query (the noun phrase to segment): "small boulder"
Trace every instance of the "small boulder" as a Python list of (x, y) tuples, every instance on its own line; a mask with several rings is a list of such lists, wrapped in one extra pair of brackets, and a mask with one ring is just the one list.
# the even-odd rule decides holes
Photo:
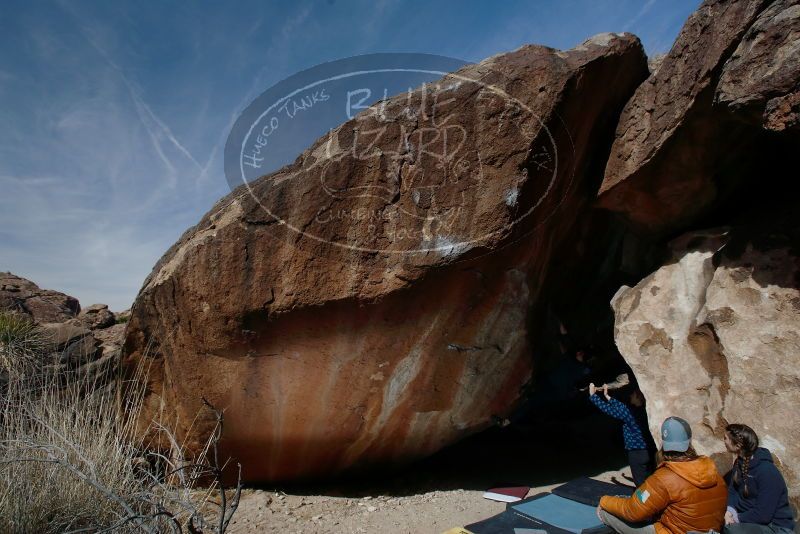
[(98, 340), (103, 354), (107, 354), (115, 352), (118, 353), (124, 341), (125, 329), (126, 325), (119, 323), (106, 328), (94, 330), (93, 333), (94, 338)]
[(110, 327), (116, 323), (115, 315), (109, 310), (107, 305), (103, 304), (94, 304), (82, 310), (78, 315), (77, 320), (86, 325), (87, 328), (93, 329), (100, 329)]

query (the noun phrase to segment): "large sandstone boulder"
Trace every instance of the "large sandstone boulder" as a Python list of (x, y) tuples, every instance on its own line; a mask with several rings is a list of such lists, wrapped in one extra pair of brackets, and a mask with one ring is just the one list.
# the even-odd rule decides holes
[(722, 229), (689, 233), (671, 242), (672, 258), (632, 288), (623, 286), (611, 301), (615, 314), (615, 338), (620, 351), (631, 366), (647, 399), (651, 431), (657, 436), (660, 423), (669, 415), (681, 416), (691, 423), (698, 452), (713, 456), (724, 473), (732, 464), (722, 442), (725, 424), (736, 422), (748, 424), (758, 432), (763, 445), (771, 450), (789, 485), (791, 497), (796, 506), (800, 498), (800, 444), (796, 438), (800, 386), (800, 235), (781, 226), (754, 231)]
[(421, 457), (486, 426), (491, 414), (507, 411), (530, 376), (537, 340), (530, 336), (530, 323), (553, 252), (596, 192), (620, 109), (648, 72), (640, 43), (630, 34), (603, 34), (567, 52), (532, 45), (494, 57), (362, 113), (318, 141), (289, 166), (225, 197), (165, 254), (146, 281), (133, 307), (124, 348), (128, 369), (151, 360), (146, 415), (163, 414), (195, 452), (212, 427), (214, 418), (203, 410), (203, 398), (225, 411), (224, 452), (242, 462), (246, 480), (270, 480), (325, 474), (356, 466)]
[(638, 89), (623, 111), (598, 197), (600, 206), (623, 214), (641, 234), (662, 235), (687, 229), (696, 219), (718, 212), (733, 212), (738, 196), (751, 188), (773, 190), (794, 187), (794, 182), (782, 169), (796, 167), (798, 92), (800, 85), (799, 49), (800, 15), (797, 0), (706, 0), (688, 19), (674, 45), (655, 72)]

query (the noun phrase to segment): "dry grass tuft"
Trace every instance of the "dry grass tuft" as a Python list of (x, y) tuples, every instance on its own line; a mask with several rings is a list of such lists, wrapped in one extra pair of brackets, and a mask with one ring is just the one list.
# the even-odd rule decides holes
[[(87, 375), (57, 376), (42, 355), (42, 337), (37, 327), (23, 318), (0, 314), (0, 434), (0, 532), (18, 533), (107, 532), (224, 532), (238, 504), (239, 485), (231, 500), (220, 490), (221, 468), (218, 463), (216, 448), (223, 422), (222, 414), (209, 406), (217, 415), (218, 428), (209, 441), (204, 456), (187, 461), (182, 446), (164, 425), (156, 428), (172, 447), (164, 453), (152, 452), (137, 436), (135, 431), (144, 391), (144, 370), (128, 381), (93, 383)], [(203, 489), (196, 487), (201, 480), (207, 486)]]

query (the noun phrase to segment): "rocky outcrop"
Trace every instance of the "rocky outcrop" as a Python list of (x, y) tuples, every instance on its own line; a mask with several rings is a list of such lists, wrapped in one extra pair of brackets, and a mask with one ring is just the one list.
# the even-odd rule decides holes
[(289, 166), (225, 197), (165, 254), (146, 281), (133, 307), (124, 349), (128, 369), (152, 358), (147, 408), (152, 416), (162, 408), (183, 436), (193, 424), (188, 446), (197, 450), (214, 422), (203, 410), (203, 398), (225, 410), (224, 453), (241, 461), (247, 480), (272, 480), (324, 474), (352, 467), (421, 457), (487, 425), (491, 414), (507, 411), (530, 376), (535, 342), (528, 328), (554, 251), (594, 196), (620, 109), (648, 71), (639, 41), (629, 34), (603, 34), (568, 52), (533, 45), (469, 66), (430, 85), (380, 103), (323, 137)]
[(22, 314), (39, 323), (52, 322), (63, 322), (75, 317), (80, 311), (79, 301), (75, 298), (53, 290), (40, 289), (35, 283), (10, 273), (0, 273), (0, 310), (7, 310)]
[(82, 310), (76, 298), (52, 290), (40, 289), (35, 283), (10, 273), (5, 273), (0, 276), (0, 310), (23, 315), (40, 326), (43, 337), (43, 361), (54, 371), (66, 378), (70, 376), (89, 376), (98, 381), (118, 368), (119, 355), (124, 336), (125, 324), (117, 324), (117, 317), (103, 304), (94, 304)]
[(740, 0), (736, 1), (706, 0), (686, 22), (675, 44), (658, 68), (638, 90), (623, 111), (599, 195), (600, 206), (623, 214), (640, 233), (660, 236), (685, 229), (699, 218), (721, 211), (730, 213), (737, 210), (731, 198), (750, 188), (776, 190), (790, 187), (781, 169), (795, 166), (796, 124), (800, 77), (797, 36), (800, 26), (797, 1)]
[[(623, 287), (613, 299), (616, 345), (634, 371), (647, 397), (652, 431), (669, 415), (679, 415), (692, 422), (699, 451), (714, 456), (722, 470), (730, 467), (730, 458), (723, 453), (723, 427), (729, 422), (743, 422), (753, 427), (778, 459), (796, 505), (800, 503), (798, 449), (792, 433), (796, 422), (791, 410), (798, 400), (798, 333), (800, 325), (800, 303), (796, 222), (797, 181), (785, 171), (798, 166), (798, 96), (800, 81), (800, 3), (796, 0), (706, 0), (686, 22), (674, 46), (623, 110), (598, 197), (598, 206), (619, 213), (640, 238), (653, 244), (684, 233), (671, 244), (672, 258), (634, 287)], [(735, 230), (696, 231), (723, 225)]]
[(648, 401), (648, 414), (654, 436), (664, 418), (677, 414), (691, 423), (698, 452), (714, 456), (723, 472), (730, 468), (731, 459), (722, 442), (725, 424), (737, 422), (750, 425), (759, 434), (763, 445), (771, 450), (785, 476), (795, 505), (800, 501), (800, 445), (796, 439), (796, 408), (800, 403), (800, 237), (783, 225), (759, 230), (723, 229), (689, 233), (671, 242), (672, 258), (634, 287), (622, 287), (611, 302), (615, 313), (615, 338), (620, 351), (631, 366)]

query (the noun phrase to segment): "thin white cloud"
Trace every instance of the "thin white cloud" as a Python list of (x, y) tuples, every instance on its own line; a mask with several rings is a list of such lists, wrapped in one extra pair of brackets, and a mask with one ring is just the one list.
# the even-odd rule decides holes
[(652, 8), (655, 4), (657, 0), (647, 0), (637, 13), (622, 26), (622, 31), (630, 31), (636, 23), (644, 17)]
[[(133, 81), (92, 34), (90, 18), (80, 17), (80, 24), (66, 24), (64, 32), (53, 34), (45, 22), (39, 30), (44, 37), (28, 49), (35, 67), (47, 70), (68, 67), (56, 87), (43, 80), (34, 87), (39, 93), (31, 96), (24, 85), (10, 86), (14, 103), (36, 102), (35, 106), (17, 105), (13, 112), (20, 122), (3, 136), (3, 157), (0, 161), (0, 219), (0, 268), (29, 278), (41, 286), (75, 295), (84, 305), (105, 301), (115, 310), (129, 307), (143, 280), (161, 254), (198, 217), (195, 200), (175, 192), (199, 173), (207, 172), (208, 163), (201, 165), (168, 125), (142, 97)], [(68, 70), (70, 62), (81, 66), (79, 70)], [(46, 172), (32, 171), (41, 166)]]
[[(143, 99), (121, 67), (114, 61), (109, 53), (98, 43), (91, 26), (77, 21), (77, 27), (90, 46), (96, 50), (112, 69), (117, 72), (128, 91), (135, 106), (142, 125), (146, 128), (155, 149), (159, 157), (165, 165), (173, 178), (174, 185), (175, 166), (162, 147), (162, 139), (166, 139), (171, 144), (201, 171), (203, 167), (191, 154), (177, 138), (166, 124), (151, 108)], [(72, 16), (76, 14), (71, 12)]]

